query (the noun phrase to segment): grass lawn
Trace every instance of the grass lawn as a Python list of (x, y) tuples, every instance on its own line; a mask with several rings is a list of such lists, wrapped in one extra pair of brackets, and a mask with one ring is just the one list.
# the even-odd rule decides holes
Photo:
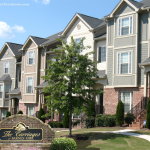
[[(80, 136), (84, 137), (88, 137), (88, 140), (76, 140), (78, 146), (78, 150), (149, 150), (150, 144), (150, 142), (149, 142), (145, 140), (133, 137), (121, 135), (109, 133), (100, 133), (96, 132), (92, 133), (91, 131), (97, 131), (96, 128), (92, 128), (94, 129), (82, 129), (74, 131), (73, 132), (73, 136), (77, 136), (77, 134), (79, 138)], [(68, 134), (68, 132), (62, 132), (56, 133), (56, 137), (65, 136), (69, 135)], [(99, 131), (108, 131), (108, 129), (109, 128), (99, 128), (98, 132)], [(110, 130), (109, 131), (118, 130), (117, 128), (110, 128)]]

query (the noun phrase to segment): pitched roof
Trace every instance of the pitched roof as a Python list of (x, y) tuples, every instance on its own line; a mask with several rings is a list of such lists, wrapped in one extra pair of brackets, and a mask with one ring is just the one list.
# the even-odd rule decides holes
[(103, 24), (105, 24), (105, 20), (103, 19), (101, 19), (93, 17), (79, 13), (78, 14), (90, 27), (94, 29), (102, 25)]
[(138, 2), (134, 0), (127, 0), (135, 6), (135, 7), (140, 8), (143, 4), (140, 2)]
[(150, 7), (150, 0), (143, 0), (140, 2), (142, 5), (142, 7), (147, 8), (145, 7)]
[(98, 77), (101, 78), (106, 78), (106, 71), (104, 70), (99, 70), (97, 73)]
[(8, 45), (16, 57), (19, 56), (21, 56), (21, 52), (20, 49), (21, 49), (23, 45), (15, 43), (7, 42), (5, 43), (8, 44)]
[(37, 45), (40, 45), (46, 41), (48, 40), (45, 38), (38, 37), (34, 36), (30, 36), (34, 41)]
[(48, 81), (47, 83), (46, 81), (42, 83), (35, 88), (43, 88), (47, 86), (48, 86)]
[(146, 58), (140, 65), (142, 66), (146, 65), (150, 65), (150, 57)]
[(57, 41), (57, 39), (60, 39), (60, 36), (59, 35), (63, 32), (58, 32), (60, 33), (57, 33), (46, 38), (49, 40), (46, 40), (43, 44), (42, 42), (41, 46), (46, 46), (53, 43)]
[(11, 78), (9, 74), (4, 74), (1, 78), (0, 76), (0, 81), (11, 81)]

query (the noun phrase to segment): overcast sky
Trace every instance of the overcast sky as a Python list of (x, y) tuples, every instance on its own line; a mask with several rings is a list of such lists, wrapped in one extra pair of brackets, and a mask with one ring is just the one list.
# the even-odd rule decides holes
[(74, 15), (77, 12), (92, 16), (94, 17), (101, 18), (105, 16), (111, 12), (119, 1), (120, 0), (0, 0), (0, 49), (6, 41), (23, 44), (29, 35), (32, 35), (42, 37), (46, 37), (61, 31), (63, 30), (70, 20)]

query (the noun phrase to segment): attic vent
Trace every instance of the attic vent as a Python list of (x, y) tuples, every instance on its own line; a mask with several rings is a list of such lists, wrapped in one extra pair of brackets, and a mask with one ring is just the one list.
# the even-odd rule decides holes
[(77, 26), (78, 31), (79, 30), (81, 29), (81, 25), (79, 23)]

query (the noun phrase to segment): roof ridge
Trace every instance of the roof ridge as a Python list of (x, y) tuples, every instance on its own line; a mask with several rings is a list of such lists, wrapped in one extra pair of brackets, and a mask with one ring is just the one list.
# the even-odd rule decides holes
[(4, 43), (11, 44), (20, 45), (24, 45), (22, 44), (10, 42), (6, 42)]
[(96, 19), (101, 20), (102, 20), (102, 19), (95, 17), (84, 14), (80, 13), (78, 13), (76, 14), (82, 15)]

